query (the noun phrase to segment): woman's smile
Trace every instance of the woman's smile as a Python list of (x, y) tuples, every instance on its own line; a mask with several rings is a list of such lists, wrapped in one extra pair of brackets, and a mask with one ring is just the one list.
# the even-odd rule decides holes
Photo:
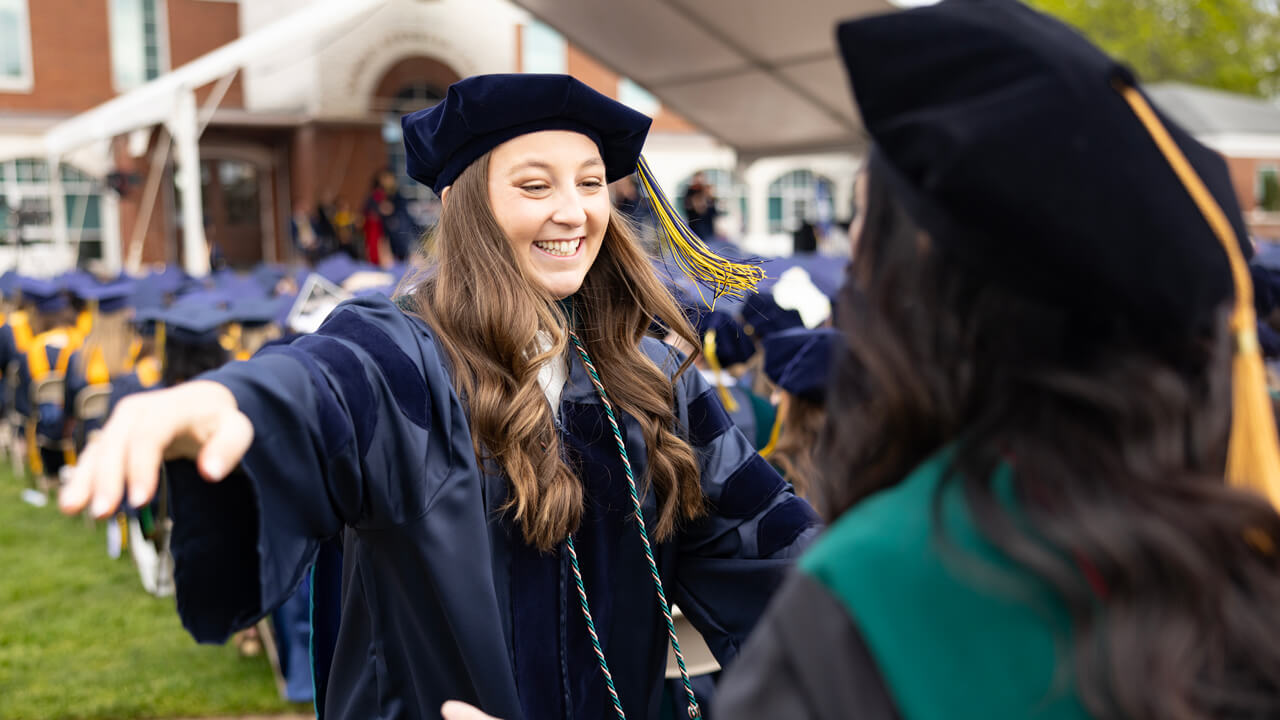
[(559, 259), (575, 258), (579, 253), (582, 246), (582, 236), (570, 239), (540, 240), (533, 243), (534, 247), (551, 257)]

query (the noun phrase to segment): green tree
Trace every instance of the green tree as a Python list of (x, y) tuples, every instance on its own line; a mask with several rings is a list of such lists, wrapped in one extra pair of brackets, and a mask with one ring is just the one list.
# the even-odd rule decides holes
[(1276, 0), (1025, 0), (1028, 4), (1056, 16), (1074, 26), (1100, 46), (1135, 69), (1143, 83), (1177, 81), (1270, 98), (1280, 93), (1280, 21)]

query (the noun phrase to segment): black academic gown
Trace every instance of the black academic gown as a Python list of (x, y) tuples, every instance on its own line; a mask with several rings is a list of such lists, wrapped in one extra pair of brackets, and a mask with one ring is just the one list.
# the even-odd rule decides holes
[[(204, 376), (227, 386), (255, 427), (255, 439), (239, 470), (220, 484), (201, 483), (189, 462), (172, 463), (177, 602), (184, 624), (200, 642), (221, 642), (284, 600), (302, 580), (324, 541), (343, 537), (343, 608), (322, 714), (329, 718), (432, 718), (450, 697), (468, 701), (501, 718), (606, 718), (614, 715), (588, 638), (564, 548), (544, 554), (527, 545), (499, 510), (508, 496), (504, 478), (478, 470), (464, 408), (453, 390), (442, 353), (425, 324), (379, 296), (340, 305), (318, 332)], [(819, 531), (816, 517), (734, 427), (700, 374), (688, 371), (674, 384), (679, 425), (699, 455), (709, 514), (653, 548), (669, 599), (684, 610), (723, 665), (731, 662), (793, 560)], [(561, 402), (560, 421), (567, 459), (586, 486), (585, 516), (575, 542), (597, 629), (628, 718), (654, 718), (659, 707), (667, 641), (614, 438), (601, 404), (581, 363), (574, 360)], [(625, 415), (620, 419), (636, 476), (644, 478), (646, 455), (639, 425)], [(666, 346), (646, 339), (642, 349), (671, 375), (679, 363)], [(643, 502), (651, 534), (657, 509), (651, 493)]]

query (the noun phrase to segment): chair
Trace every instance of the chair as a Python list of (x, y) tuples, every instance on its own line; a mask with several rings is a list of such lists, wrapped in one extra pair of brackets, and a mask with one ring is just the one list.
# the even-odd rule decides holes
[[(86, 428), (83, 437), (84, 445), (88, 443), (92, 436), (105, 422), (109, 413), (112, 388), (111, 383), (101, 383), (87, 386), (79, 392), (75, 399), (75, 414), (82, 427)], [(77, 450), (83, 450), (83, 445), (77, 443)], [(95, 430), (88, 430), (91, 426)]]
[(55, 405), (61, 407), (64, 401), (64, 378), (62, 374), (50, 372), (45, 378), (35, 383), (31, 389), (31, 422), (35, 422), (37, 429), (35, 441), (39, 448), (57, 451), (65, 454), (71, 448), (71, 444), (60, 435), (53, 437), (46, 437), (39, 432), (40, 411), (41, 405)]

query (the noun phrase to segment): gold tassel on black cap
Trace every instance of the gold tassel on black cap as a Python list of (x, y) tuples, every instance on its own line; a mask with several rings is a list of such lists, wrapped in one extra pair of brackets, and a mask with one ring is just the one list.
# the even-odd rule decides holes
[(659, 238), (683, 273), (713, 291), (713, 299), (726, 296), (739, 298), (754, 291), (757, 285), (764, 277), (762, 269), (754, 264), (731, 261), (716, 254), (690, 229), (665, 196), (645, 159), (641, 155), (637, 168), (642, 187), (650, 199), (653, 212), (658, 221)]
[(1252, 283), (1237, 237), (1226, 215), (1140, 92), (1130, 85), (1117, 81), (1116, 87), (1144, 125), (1195, 202), (1227, 254), (1233, 279), (1235, 299), (1229, 322), (1234, 348), (1232, 367), (1232, 421), (1229, 439), (1226, 479), (1231, 486), (1250, 489), (1268, 498), (1274, 507), (1280, 509), (1280, 452), (1275, 421), (1257, 336)]

